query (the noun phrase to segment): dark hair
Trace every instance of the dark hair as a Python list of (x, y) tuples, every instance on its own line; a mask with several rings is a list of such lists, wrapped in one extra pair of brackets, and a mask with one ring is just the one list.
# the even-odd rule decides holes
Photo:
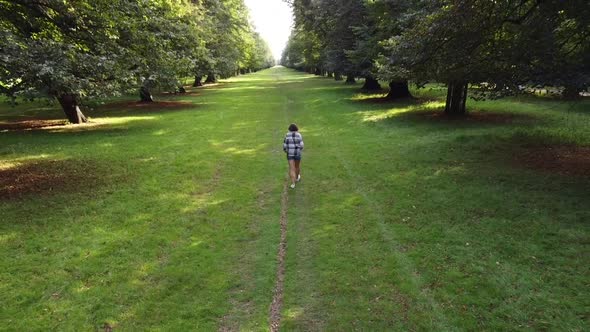
[(299, 130), (296, 124), (292, 123), (289, 127), (288, 130), (292, 132), (295, 132)]

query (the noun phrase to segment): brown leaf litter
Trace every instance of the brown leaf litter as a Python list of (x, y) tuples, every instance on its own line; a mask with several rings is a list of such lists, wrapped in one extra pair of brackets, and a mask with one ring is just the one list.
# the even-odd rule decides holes
[(99, 185), (105, 179), (101, 176), (106, 172), (100, 172), (101, 167), (94, 162), (86, 160), (38, 160), (30, 162), (17, 162), (10, 164), (0, 165), (0, 200), (18, 199), (28, 195), (44, 195), (61, 192), (76, 192), (92, 189)]
[(515, 160), (520, 166), (554, 174), (573, 176), (579, 176), (590, 177), (590, 146), (564, 145), (544, 145), (542, 146), (534, 146), (523, 148), (520, 152), (515, 154)]

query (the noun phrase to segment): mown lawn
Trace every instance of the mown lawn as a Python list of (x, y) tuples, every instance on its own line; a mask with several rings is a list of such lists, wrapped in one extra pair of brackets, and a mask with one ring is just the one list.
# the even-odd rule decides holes
[(283, 330), (581, 330), (589, 328), (590, 226), (590, 101), (568, 102), (533, 97), (467, 103), (472, 115), (463, 121), (441, 118), (443, 92), (437, 88), (413, 91), (420, 99), (390, 103), (357, 92), (360, 88), (279, 68), (226, 81), (189, 95), (160, 97), (171, 102), (192, 102), (148, 109), (122, 103), (97, 107), (89, 113), (95, 123), (84, 127), (59, 126), (33, 130), (16, 130), (5, 123), (28, 118), (61, 118), (60, 110), (42, 105), (3, 106), (0, 115), (0, 205), (0, 302), (0, 330), (92, 330), (112, 327), (116, 330), (266, 330), (275, 279), (281, 196), (287, 166), (280, 147), (288, 123), (297, 121), (306, 143), (301, 184), (289, 193), (286, 275), (282, 325)]

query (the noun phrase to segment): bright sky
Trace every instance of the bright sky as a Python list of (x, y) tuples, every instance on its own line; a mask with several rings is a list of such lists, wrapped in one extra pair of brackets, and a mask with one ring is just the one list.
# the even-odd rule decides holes
[(280, 60), (281, 54), (287, 42), (290, 33), (293, 20), (291, 8), (282, 0), (244, 0), (250, 11), (251, 19), (256, 29), (266, 41), (270, 47), (276, 60)]

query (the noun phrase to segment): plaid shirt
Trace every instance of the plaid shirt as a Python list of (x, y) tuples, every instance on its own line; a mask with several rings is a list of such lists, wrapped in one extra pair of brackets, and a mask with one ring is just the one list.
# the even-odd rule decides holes
[(286, 152), (288, 156), (301, 156), (301, 151), (304, 147), (304, 143), (301, 134), (298, 132), (290, 132), (286, 134), (283, 144), (283, 148), (284, 152)]

